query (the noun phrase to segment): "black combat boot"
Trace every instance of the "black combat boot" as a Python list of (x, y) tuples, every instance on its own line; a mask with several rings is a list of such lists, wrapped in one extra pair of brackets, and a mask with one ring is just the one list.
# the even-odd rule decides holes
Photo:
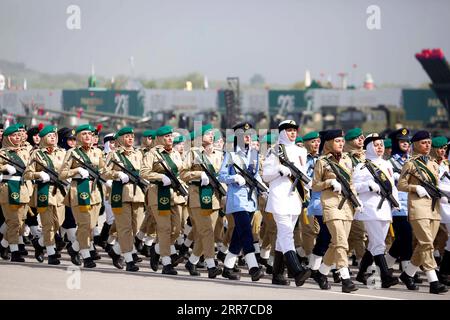
[(176, 275), (178, 274), (176, 270), (175, 270), (171, 264), (170, 264), (163, 266), (162, 273), (163, 274), (172, 275)]
[(34, 255), (37, 261), (41, 263), (44, 261), (44, 248), (39, 244), (39, 240), (38, 238), (34, 238), (32, 241), (32, 244), (35, 250), (35, 251)]
[(222, 274), (222, 277), (226, 278), (230, 280), (240, 280), (240, 274), (238, 272), (234, 272), (232, 268), (230, 268), (224, 267)]
[(172, 263), (173, 267), (175, 267), (180, 263), (184, 262), (184, 256), (179, 256), (179, 255), (175, 253), (175, 254), (170, 255), (171, 261), (171, 265)]
[(133, 262), (135, 263), (139, 263), (143, 261), (142, 258), (141, 258), (136, 254), (138, 253), (132, 253)]
[(124, 266), (123, 265), (123, 258), (122, 256), (115, 253), (114, 250), (109, 250), (111, 251), (107, 254), (112, 258), (113, 264), (117, 269), (118, 269), (122, 270)]
[(200, 276), (200, 272), (197, 271), (197, 269), (196, 265), (193, 264), (188, 260), (186, 264), (185, 263), (185, 267), (189, 272), (191, 276)]
[(450, 251), (445, 250), (441, 263), (439, 270), (438, 276), (441, 283), (449, 287), (450, 283), (450, 276), (449, 278), (450, 272)]
[(183, 243), (180, 247), (179, 252), (179, 256), (185, 258), (183, 259), (188, 259), (189, 257), (189, 248)]
[(358, 289), (355, 285), (351, 280), (352, 279), (342, 279), (342, 292), (346, 293), (350, 293), (353, 291), (359, 290)]
[(272, 284), (288, 286), (290, 285), (290, 281), (285, 278), (284, 275), (285, 268), (284, 259), (283, 253), (280, 251), (275, 251), (272, 279)]
[(67, 244), (63, 239), (57, 231), (55, 234), (55, 243), (56, 251), (60, 252), (61, 251), (65, 248)]
[(79, 266), (81, 265), (81, 261), (80, 257), (79, 252), (78, 252), (73, 249), (71, 244), (70, 243), (67, 247), (68, 254), (69, 254), (71, 258), (71, 262), (75, 265)]
[(96, 264), (91, 257), (87, 258), (84, 258), (83, 260), (83, 264), (84, 268), (95, 268), (96, 266)]
[(395, 285), (399, 283), (399, 279), (398, 278), (391, 275), (388, 269), (388, 268), (384, 253), (373, 257), (377, 266), (379, 267), (380, 271), (380, 275), (382, 282), (382, 288), (388, 288)]
[(19, 251), (22, 257), (23, 256), (25, 257), (28, 256), (28, 252), (25, 247), (25, 244), (18, 244)]
[(286, 264), (288, 269), (294, 277), (295, 279), (296, 286), (301, 286), (304, 284), (305, 280), (309, 278), (311, 274), (311, 270), (308, 268), (304, 268), (300, 263), (297, 258), (296, 252), (292, 250), (290, 250), (284, 254), (284, 256), (286, 260)]
[(208, 268), (208, 278), (212, 278), (210, 279), (217, 278), (215, 277), (222, 274), (222, 269), (218, 267), (211, 267), (213, 268)]
[(358, 273), (356, 277), (356, 281), (363, 283), (365, 285), (367, 285), (367, 278), (368, 278), (366, 273), (369, 266), (371, 266), (373, 262), (373, 257), (370, 251), (366, 250), (364, 255), (363, 255)]
[(314, 276), (314, 280), (318, 283), (319, 287), (323, 290), (327, 290), (331, 289), (331, 285), (328, 282), (327, 276), (322, 274), (320, 271), (317, 271)]
[(52, 254), (54, 255), (49, 255), (48, 258), (48, 264), (51, 265), (58, 265), (60, 264), (60, 260), (57, 258), (56, 254)]
[(437, 294), (444, 293), (448, 292), (448, 288), (443, 284), (438, 281), (432, 281), (434, 282), (430, 282), (430, 290), (429, 292), (433, 294)]
[(15, 251), (11, 253), (11, 262), (25, 262), (25, 260), (21, 255), (19, 251)]
[(95, 245), (93, 245), (94, 249), (95, 250), (90, 250), (90, 255), (93, 261), (94, 260), (100, 260), (101, 258), (101, 257), (98, 253), (96, 249)]
[(252, 281), (257, 281), (263, 277), (264, 276), (264, 272), (258, 267), (252, 267), (249, 271), (249, 273), (251, 276)]
[[(156, 253), (155, 248), (155, 244), (153, 244), (150, 248), (150, 265), (152, 270), (156, 272), (158, 270), (160, 255)], [(174, 268), (171, 265), (172, 269)]]
[(0, 255), (3, 260), (9, 260), (11, 257), (9, 253), (9, 247), (3, 247), (0, 243)]
[(400, 276), (400, 280), (407, 286), (408, 290), (419, 290), (419, 286), (414, 282), (414, 277), (410, 277), (405, 271), (403, 271)]
[(143, 241), (136, 236), (135, 235), (135, 239), (134, 243), (136, 250), (140, 252), (142, 250), (143, 246)]
[(111, 225), (110, 225), (105, 222), (100, 233), (98, 241), (98, 245), (104, 249), (105, 249), (107, 244), (107, 240), (109, 236), (109, 231), (111, 227)]
[(126, 271), (135, 272), (139, 271), (139, 267), (135, 265), (135, 262), (133, 261), (129, 261), (131, 262), (126, 262)]
[(151, 247), (146, 245), (145, 243), (144, 243), (141, 250), (140, 251), (141, 254), (146, 257), (150, 257), (150, 249)]
[[(223, 263), (225, 262), (226, 254), (221, 251), (218, 251), (217, 255), (217, 259)], [(181, 250), (180, 251), (181, 253)]]

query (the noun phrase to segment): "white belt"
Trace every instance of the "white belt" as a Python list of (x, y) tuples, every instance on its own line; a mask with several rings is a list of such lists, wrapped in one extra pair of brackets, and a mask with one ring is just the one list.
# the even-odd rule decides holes
[(4, 175), (3, 176), (3, 180), (16, 181), (20, 181), (21, 179), (21, 177), (20, 176)]

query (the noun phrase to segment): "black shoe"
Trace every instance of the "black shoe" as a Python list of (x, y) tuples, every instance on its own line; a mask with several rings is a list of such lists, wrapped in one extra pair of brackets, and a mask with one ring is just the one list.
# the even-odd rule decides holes
[(141, 254), (146, 257), (150, 257), (150, 246), (148, 246), (144, 244), (142, 247), (142, 249), (140, 251)]
[[(286, 260), (286, 265), (288, 269), (288, 273), (290, 273), (294, 276), (295, 280), (296, 286), (302, 286), (306, 280), (307, 279), (309, 278), (311, 274), (311, 270), (308, 268), (303, 267), (298, 260), (296, 252), (292, 250), (285, 252), (284, 256)], [(275, 271), (275, 265), (274, 267), (274, 273)]]
[(60, 260), (56, 257), (56, 254), (52, 255), (49, 255), (48, 258), (48, 264), (51, 265), (58, 265), (60, 264)]
[(92, 259), (93, 260), (100, 260), (101, 258), (101, 257), (96, 250), (92, 250), (90, 251), (90, 255)]
[(175, 253), (170, 256), (171, 260), (171, 265), (172, 263), (173, 267), (175, 267), (180, 263), (184, 262), (184, 258), (183, 256), (179, 256), (179, 255)]
[(358, 262), (356, 256), (357, 255), (353, 255), (351, 256), (352, 262), (352, 266), (356, 267), (358, 266)]
[(267, 265), (266, 268), (266, 273), (270, 275), (273, 274), (273, 266)]
[(79, 266), (81, 265), (81, 261), (80, 257), (79, 252), (77, 252), (71, 247), (73, 246), (67, 246), (67, 251), (71, 258), (71, 262), (75, 265)]
[(447, 286), (450, 286), (450, 279), (449, 275), (445, 274), (441, 274), (440, 272), (438, 273), (436, 274), (438, 274), (439, 282)]
[(328, 282), (327, 276), (325, 275), (324, 275), (318, 271), (315, 273), (314, 280), (318, 283), (319, 287), (323, 290), (327, 290), (331, 289), (331, 285)]
[(28, 256), (28, 252), (25, 247), (25, 244), (18, 244), (19, 251), (21, 255), (25, 257)]
[(126, 271), (135, 272), (139, 271), (139, 267), (135, 265), (135, 262), (133, 261), (129, 262), (127, 262), (126, 265)]
[(317, 270), (312, 270), (311, 268), (311, 273), (310, 278), (313, 279), (314, 279), (314, 278), (317, 274), (319, 271)]
[(83, 261), (83, 267), (86, 268), (95, 268), (96, 266), (96, 264), (91, 257), (87, 258), (84, 258)]
[(237, 267), (237, 264), (235, 264), (232, 270), (234, 273), (240, 273), (241, 271), (241, 269)]
[(62, 257), (60, 253), (57, 251), (55, 253), (55, 257), (59, 259)]
[(114, 250), (112, 250), (107, 254), (112, 258), (113, 264), (116, 268), (122, 270), (124, 266), (123, 267), (123, 263), (124, 261), (122, 256), (115, 253)]
[(417, 272), (414, 276), (414, 283), (418, 284), (422, 284), (423, 282), (423, 278), (422, 280)]
[(196, 268), (202, 269), (206, 268), (206, 264), (203, 256), (202, 255), (199, 261), (196, 266), (198, 267)]
[(21, 255), (19, 251), (15, 251), (11, 253), (11, 260), (9, 261), (14, 262), (25, 262), (25, 260)]
[(35, 250), (34, 257), (35, 255), (36, 260), (41, 263), (44, 261), (44, 248), (39, 245), (38, 238), (34, 238), (32, 241), (32, 244)]
[(268, 259), (262, 258), (260, 258), (260, 262), (259, 263), (265, 267), (267, 268), (268, 264)]
[(368, 275), (366, 273), (358, 272), (357, 276), (356, 276), (355, 280), (365, 285), (367, 285), (367, 283)]
[(9, 253), (9, 247), (3, 247), (0, 243), (0, 255), (3, 260), (10, 260), (11, 257)]
[(407, 273), (403, 271), (400, 276), (400, 280), (407, 286), (408, 290), (419, 290), (419, 286), (414, 282), (414, 277), (410, 277), (410, 276), (406, 274)]
[(143, 241), (139, 239), (139, 238), (135, 236), (135, 241), (134, 243), (136, 250), (140, 252), (142, 250), (143, 246)]
[(171, 264), (170, 264), (163, 266), (162, 273), (163, 274), (172, 275), (176, 275), (178, 274), (176, 270), (175, 270)]
[(384, 254), (379, 254), (381, 255), (375, 255), (373, 258), (380, 271), (380, 275), (382, 283), (382, 288), (388, 288), (392, 286), (397, 285), (399, 282), (398, 278), (393, 276), (390, 274)]
[(346, 293), (350, 293), (354, 291), (357, 291), (358, 289), (355, 285), (351, 280), (352, 279), (342, 279), (342, 292)]
[(335, 268), (333, 271), (332, 269), (333, 281), (335, 283), (339, 283), (341, 282), (341, 278), (339, 274)]
[(285, 286), (289, 286), (290, 285), (290, 281), (289, 280), (285, 278), (283, 274), (273, 274), (272, 279), (272, 284)]
[(448, 288), (443, 284), (438, 281), (432, 281), (434, 282), (430, 282), (430, 290), (429, 292), (433, 294), (437, 294), (444, 293), (448, 292)]
[(185, 263), (185, 267), (189, 272), (191, 276), (200, 276), (200, 272), (197, 271), (196, 265), (193, 264), (188, 260), (186, 264)]
[(230, 280), (240, 280), (240, 274), (238, 273), (233, 271), (233, 269), (225, 267), (224, 268), (222, 273), (222, 277), (226, 278)]
[(226, 255), (226, 254), (221, 251), (220, 250), (217, 254), (217, 259), (219, 260), (223, 263), (224, 263)]
[(67, 244), (59, 234), (60, 233), (56, 233), (55, 236), (55, 243), (56, 251), (61, 251), (65, 248)]
[(215, 277), (222, 274), (222, 269), (217, 267), (212, 267), (214, 268), (208, 268), (208, 278), (212, 278), (210, 279), (217, 278)]
[(238, 266), (245, 266), (246, 264), (244, 258), (241, 256), (238, 257), (238, 263), (237, 261)]
[(160, 255), (156, 253), (154, 244), (150, 248), (150, 265), (152, 270), (156, 272), (157, 270), (158, 272), (159, 261)]
[(290, 281), (286, 279), (285, 278), (284, 276), (285, 266), (283, 253), (280, 251), (275, 251), (274, 259), (273, 268), (272, 284), (281, 285), (290, 285)]
[(107, 242), (104, 248), (105, 252), (110, 253), (108, 252), (113, 251), (113, 245), (112, 245), (108, 243)]
[[(25, 245), (29, 245), (33, 244), (31, 242), (32, 237), (34, 237), (30, 234), (29, 236), (23, 236), (23, 241)], [(1, 238), (0, 240), (1, 242)], [(30, 238), (31, 236), (31, 239)]]
[(134, 253), (132, 254), (133, 262), (135, 263), (139, 263), (143, 261), (143, 259), (139, 257), (136, 253)]
[(252, 281), (257, 281), (263, 277), (264, 276), (264, 272), (259, 268), (258, 267), (254, 267), (249, 270), (249, 273), (251, 276)]
[(185, 258), (186, 259), (190, 258), (189, 257), (189, 247), (188, 247), (183, 243), (180, 247), (179, 251), (179, 255)]
[[(365, 285), (367, 285), (367, 280), (368, 276), (366, 272), (367, 272), (368, 267), (372, 265), (374, 258), (370, 251), (366, 250), (361, 260), (360, 267), (359, 265), (359, 270), (356, 277), (356, 281), (363, 283)], [(356, 256), (352, 256), (355, 257), (356, 260)], [(387, 269), (387, 264), (386, 267)]]

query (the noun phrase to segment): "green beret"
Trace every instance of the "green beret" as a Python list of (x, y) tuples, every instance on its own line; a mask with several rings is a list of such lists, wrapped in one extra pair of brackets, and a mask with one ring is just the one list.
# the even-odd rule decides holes
[(19, 131), (19, 126), (18, 128), (17, 124), (13, 124), (15, 125), (11, 125), (6, 128), (3, 133), (3, 136), (8, 136), (14, 133)]
[(195, 139), (197, 135), (195, 132), (196, 131), (193, 131), (189, 133), (190, 139), (191, 141)]
[(203, 126), (202, 126), (201, 130), (201, 134), (204, 135), (209, 131), (214, 129), (213, 125), (211, 124), (207, 124)]
[(443, 136), (440, 136), (432, 138), (432, 147), (435, 148), (441, 148), (447, 145), (448, 141), (449, 140), (445, 137)]
[(88, 124), (85, 124), (78, 126), (75, 131), (76, 135), (77, 134), (83, 131), (89, 131), (94, 132), (95, 130), (95, 129), (92, 125)]
[(126, 134), (130, 134), (135, 132), (134, 131), (132, 127), (123, 127), (125, 128), (121, 128), (116, 134), (115, 136), (116, 140), (117, 138)]
[(384, 140), (384, 144), (385, 148), (392, 148), (392, 140), (389, 138), (388, 138)]
[(57, 130), (56, 126), (50, 125), (46, 126), (39, 132), (39, 137), (41, 137), (41, 138), (52, 132), (56, 133), (57, 131)]
[(320, 137), (319, 133), (317, 131), (313, 131), (311, 132), (310, 132), (303, 136), (303, 141), (306, 141), (315, 139)]
[(143, 133), (143, 137), (152, 137), (150, 138), (154, 139), (156, 135), (156, 131), (154, 130), (145, 130)]
[(173, 133), (173, 129), (172, 126), (168, 125), (166, 125), (161, 127), (156, 130), (156, 136), (163, 136), (168, 134)]
[(22, 123), (16, 123), (16, 125), (18, 128), (19, 129), (25, 129), (25, 125)]
[(301, 137), (297, 137), (295, 141), (295, 143), (299, 143), (299, 142), (303, 143), (303, 138)]
[(214, 142), (216, 142), (220, 139), (222, 138), (221, 132), (219, 130), (215, 130), (214, 135)]
[(355, 128), (348, 130), (345, 135), (344, 139), (346, 140), (344, 141), (349, 141), (355, 139), (361, 135), (362, 135), (362, 129), (360, 128)]
[(182, 135), (181, 135), (177, 137), (173, 140), (173, 144), (176, 144), (186, 141), (186, 137)]

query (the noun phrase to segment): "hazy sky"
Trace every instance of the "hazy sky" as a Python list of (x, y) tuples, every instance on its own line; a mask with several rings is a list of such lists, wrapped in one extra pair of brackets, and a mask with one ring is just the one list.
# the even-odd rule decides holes
[[(222, 80), (229, 76), (238, 76), (246, 83), (254, 73), (261, 73), (269, 83), (289, 84), (304, 78), (305, 69), (310, 69), (313, 77), (318, 78), (321, 72), (328, 74), (336, 81), (338, 72), (351, 72), (353, 63), (358, 64), (353, 77), (359, 81), (363, 80), (365, 73), (372, 73), (375, 83), (407, 83), (416, 85), (430, 81), (413, 54), (424, 48), (441, 47), (450, 58), (450, 1), (446, 0), (369, 0), (310, 1), (296, 0), (158, 0), (38, 0), (0, 0), (0, 58), (24, 63), (31, 68), (50, 73), (74, 72), (86, 74), (90, 72), (90, 64), (94, 61), (97, 74), (109, 77), (116, 74), (130, 74), (129, 57), (134, 55), (136, 74), (151, 78), (182, 75), (195, 71), (205, 74), (211, 79)], [(66, 27), (67, 7), (73, 3), (81, 8), (81, 30), (70, 30)], [(370, 30), (365, 26), (368, 15), (365, 11), (369, 5), (378, 5), (381, 10), (381, 30)]]

